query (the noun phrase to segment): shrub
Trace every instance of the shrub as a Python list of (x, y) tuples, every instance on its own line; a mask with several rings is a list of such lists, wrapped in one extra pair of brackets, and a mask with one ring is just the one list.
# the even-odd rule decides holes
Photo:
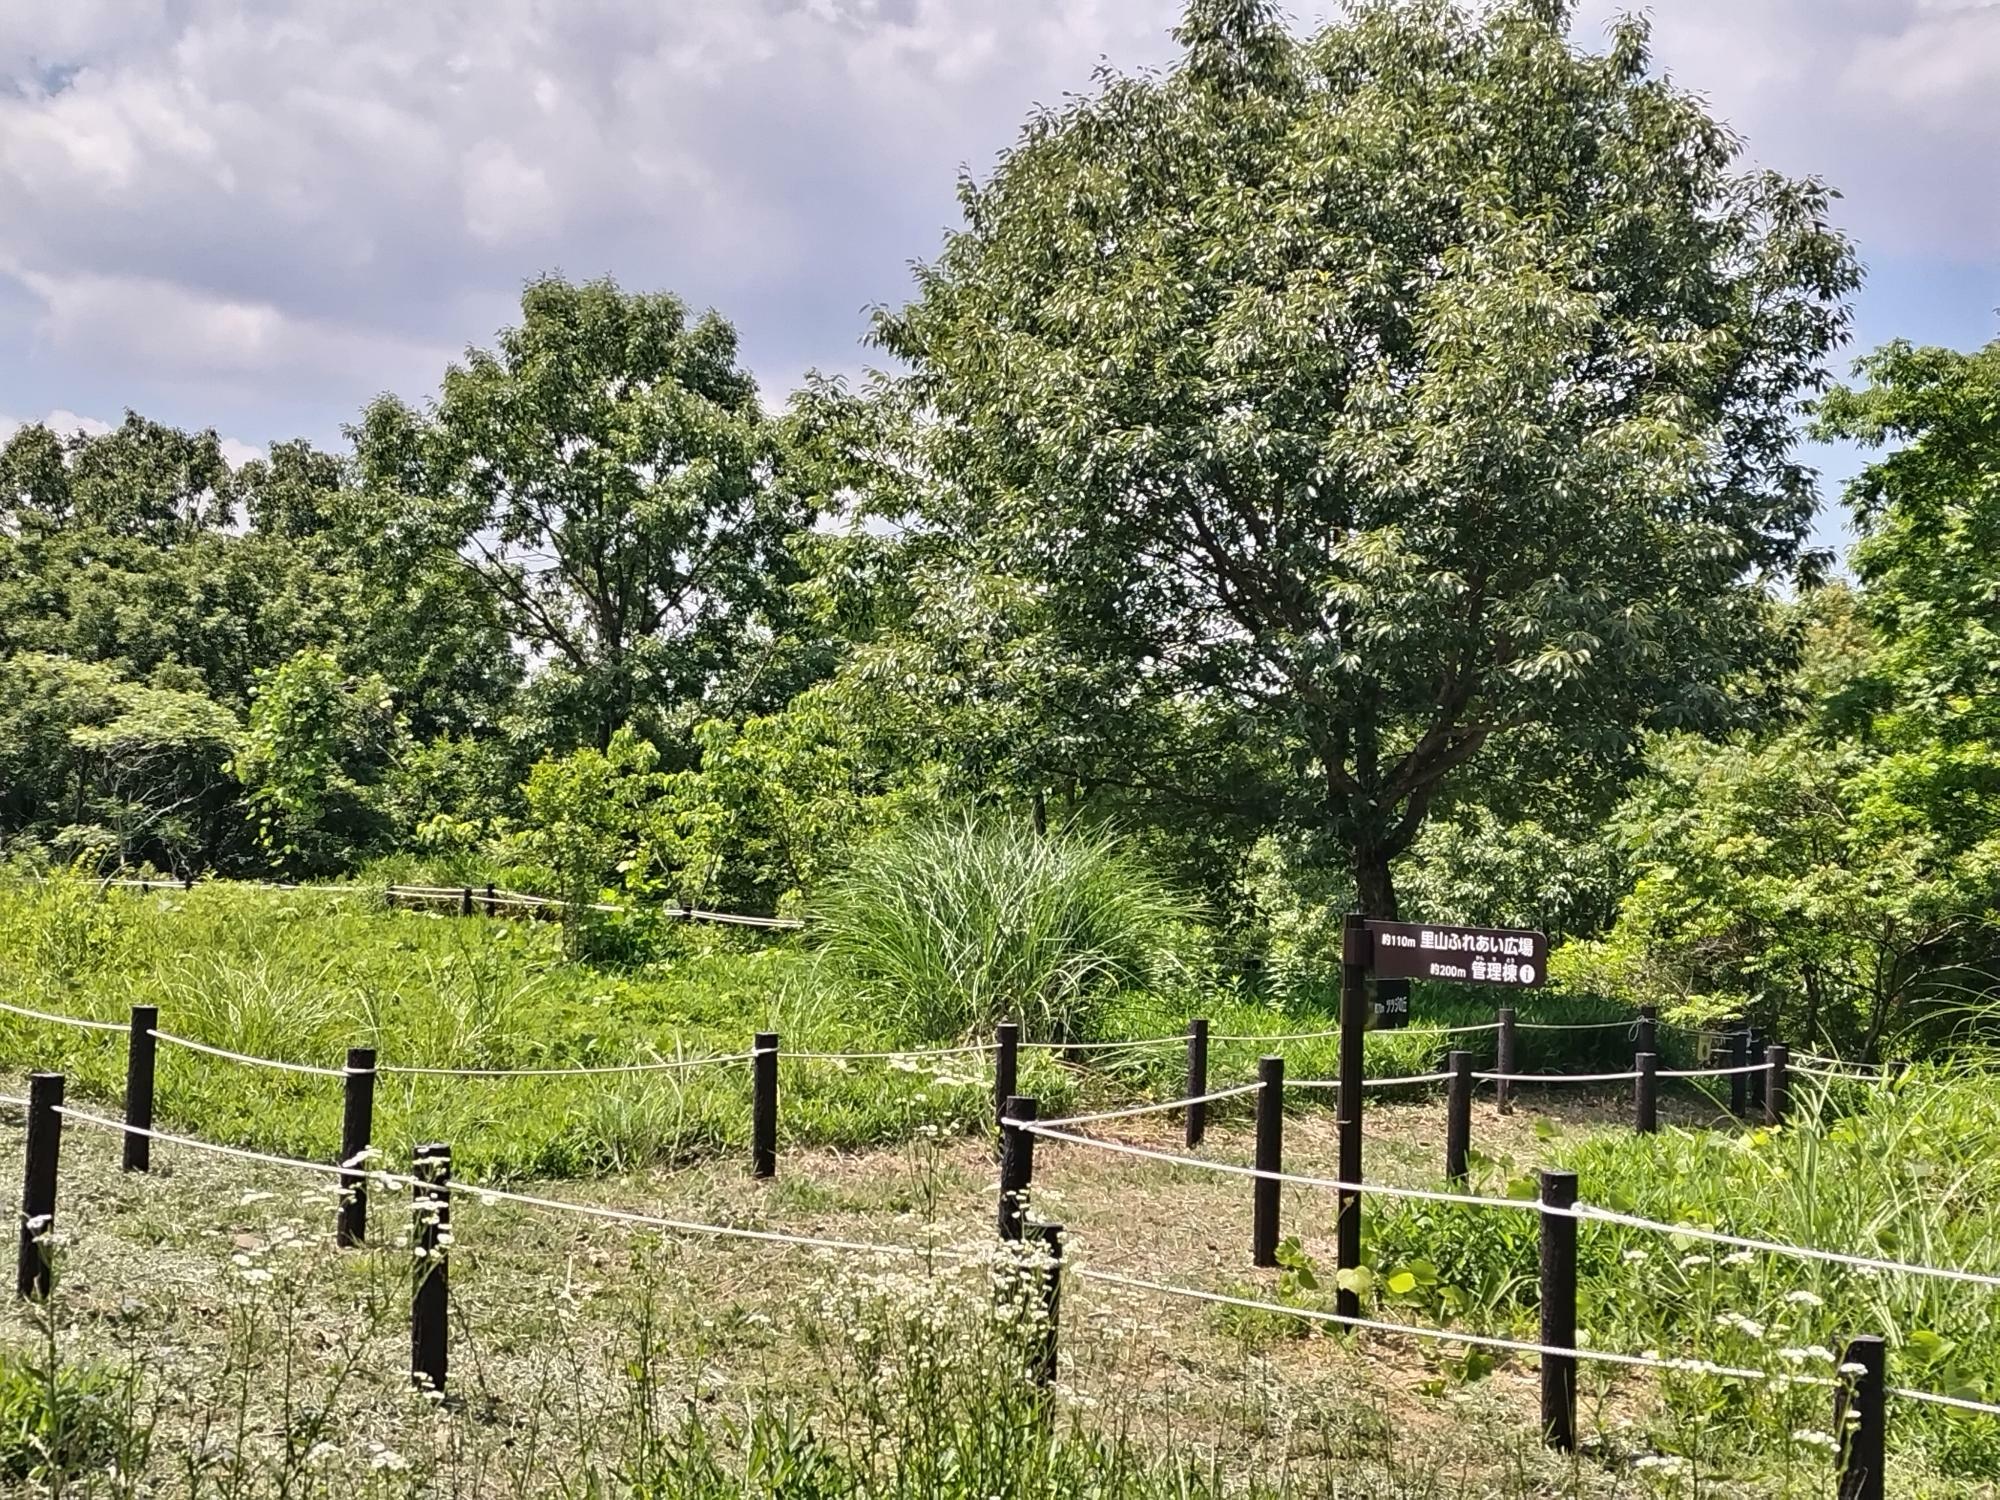
[(60, 1489), (59, 1479), (102, 1466), (131, 1445), (132, 1438), (127, 1421), (127, 1392), (122, 1378), (95, 1368), (42, 1367), (12, 1351), (0, 1348), (0, 1476), (13, 1482), (48, 1482), (52, 1494)]
[(1003, 1019), (1019, 1019), (1037, 1039), (1072, 1040), (1091, 1034), (1100, 1003), (1117, 990), (1160, 984), (1175, 970), (1188, 939), (1182, 926), (1194, 915), (1191, 903), (1145, 869), (1124, 840), (1109, 831), (1073, 828), (1038, 836), (1025, 825), (964, 819), (911, 826), (865, 847), (847, 872), (826, 887), (816, 909), (825, 952), (845, 967), (894, 1032), (929, 1041), (955, 1037)]

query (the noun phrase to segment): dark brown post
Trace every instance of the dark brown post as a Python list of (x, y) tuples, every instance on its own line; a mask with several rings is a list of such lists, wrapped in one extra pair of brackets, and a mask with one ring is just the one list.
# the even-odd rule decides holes
[(770, 1178), (776, 1175), (777, 1148), (779, 1034), (766, 1032), (754, 1035), (752, 1064), (752, 1167), (754, 1178)]
[(1038, 1101), (1034, 1096), (1015, 1096), (1009, 1097), (1003, 1117), (1003, 1140), (998, 1203), (998, 1234), (1001, 1241), (1017, 1243), (1022, 1240), (1027, 1198), (1032, 1186), (1034, 1135), (1028, 1130), (1010, 1127), (1005, 1121), (1034, 1122), (1038, 1116)]
[(1658, 1053), (1657, 1027), (1657, 1006), (1653, 1004), (1643, 1004), (1638, 1009), (1638, 1014), (1634, 1035), (1635, 1039), (1634, 1052), (1635, 1057), (1641, 1053)]
[(128, 1061), (125, 1091), (125, 1123), (129, 1128), (123, 1138), (123, 1169), (130, 1171), (148, 1172), (150, 1165), (150, 1136), (138, 1132), (149, 1131), (153, 1125), (155, 1093), (157, 1006), (135, 1004), (131, 1008), (128, 1038)]
[[(1367, 982), (1371, 967), (1370, 940), (1362, 914), (1352, 912), (1344, 918), (1338, 1078), (1338, 1177), (1342, 1182), (1360, 1184), (1363, 1170), (1363, 1041), (1369, 1013)], [(1362, 1200), (1358, 1191), (1340, 1190), (1337, 1201), (1336, 1250), (1337, 1268), (1343, 1271), (1359, 1269), (1361, 1258)], [(1343, 1317), (1360, 1316), (1359, 1294), (1342, 1285), (1336, 1292), (1336, 1311)]]
[(1789, 1048), (1786, 1044), (1772, 1043), (1765, 1048), (1764, 1101), (1766, 1123), (1775, 1126), (1784, 1122), (1789, 1107)]
[(1449, 1182), (1462, 1185), (1469, 1175), (1470, 1127), (1472, 1087), (1472, 1053), (1467, 1050), (1451, 1050), (1447, 1060), (1447, 1124), (1445, 1162), (1445, 1175)]
[(485, 888), (485, 915), (490, 918), (497, 917), (498, 913), (497, 891), (494, 883), (488, 882)]
[(1001, 1022), (996, 1028), (995, 1074), (994, 1079), (994, 1109), (996, 1121), (1005, 1119), (1006, 1101), (1017, 1092), (1020, 1025), (1015, 1022)]
[[(1209, 1020), (1203, 1016), (1190, 1020), (1186, 1049), (1186, 1083), (1184, 1098), (1197, 1099), (1207, 1093)], [(1189, 1103), (1184, 1110), (1184, 1144), (1191, 1149), (1201, 1145), (1205, 1132), (1206, 1103)]]
[(1054, 1385), (1058, 1370), (1060, 1295), (1063, 1226), (1055, 1223), (1041, 1223), (1034, 1226), (1034, 1237), (1039, 1240), (1047, 1263), (1041, 1272), (1039, 1292), (1043, 1324), (1032, 1346), (1035, 1352), (1030, 1373), (1036, 1386), (1045, 1391)]
[(1885, 1483), (1886, 1345), (1882, 1336), (1855, 1337), (1847, 1345), (1843, 1363), (1861, 1366), (1861, 1373), (1844, 1377), (1836, 1397), (1834, 1426), (1841, 1443), (1837, 1488), (1838, 1500), (1883, 1500)]
[(459, 911), (461, 916), (471, 916), (474, 910), (473, 901), (473, 893), (471, 887), (464, 887), (461, 891)]
[(339, 1178), (341, 1192), (336, 1231), (336, 1244), (342, 1248), (361, 1245), (366, 1238), (367, 1194), (364, 1156), (372, 1142), (372, 1107), (376, 1074), (376, 1053), (374, 1048), (350, 1048), (347, 1052), (340, 1163), (343, 1170)]
[[(1254, 1154), (1254, 1166), (1259, 1173), (1282, 1172), (1284, 1060), (1281, 1056), (1270, 1055), (1260, 1058)], [(1268, 1268), (1277, 1264), (1281, 1184), (1274, 1177), (1253, 1178), (1253, 1265)]]
[[(1497, 1011), (1496, 1054), (1496, 1072), (1505, 1076), (1516, 1072), (1516, 1013), (1513, 1007), (1502, 1007)], [(1513, 1084), (1503, 1077), (1496, 1084), (1496, 1101), (1498, 1113), (1504, 1115), (1512, 1113)]]
[(413, 1380), (420, 1389), (444, 1391), (448, 1370), (448, 1281), (450, 1209), (451, 1149), (446, 1143), (419, 1144), (414, 1153), (412, 1194), (414, 1259), (411, 1313), (411, 1370)]
[(24, 1299), (46, 1300), (51, 1287), (53, 1253), (48, 1237), (53, 1229), (56, 1206), (61, 1129), (65, 1079), (63, 1074), (38, 1072), (30, 1075), (25, 1145), (25, 1160), (17, 1266), (17, 1295)]
[[(1750, 1063), (1750, 1043), (1748, 1029), (1740, 1024), (1732, 1027), (1729, 1037), (1728, 1065), (1735, 1069), (1746, 1069)], [(1730, 1079), (1731, 1112), (1739, 1119), (1747, 1117), (1749, 1108), (1749, 1075), (1746, 1071), (1732, 1072)]]
[[(1540, 1229), (1540, 1343), (1550, 1349), (1573, 1350), (1576, 1346), (1576, 1220), (1568, 1212), (1543, 1212)], [(1540, 1356), (1541, 1419), (1545, 1444), (1561, 1451), (1575, 1450), (1576, 1360), (1574, 1354), (1544, 1353)], [(1578, 1182), (1574, 1173), (1543, 1170), (1540, 1175), (1542, 1204), (1548, 1209), (1567, 1210), (1575, 1206)]]
[(1635, 1130), (1642, 1134), (1655, 1134), (1658, 1129), (1657, 1104), (1658, 1091), (1657, 1070), (1657, 1055), (1649, 1050), (1636, 1055), (1634, 1060), (1636, 1076), (1634, 1082)]

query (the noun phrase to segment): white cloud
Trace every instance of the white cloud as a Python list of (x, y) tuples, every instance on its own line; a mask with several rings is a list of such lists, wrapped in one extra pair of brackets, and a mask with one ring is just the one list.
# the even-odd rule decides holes
[[(1655, 57), (1681, 85), (1697, 90), (1746, 137), (1751, 157), (1787, 173), (1818, 175), (1842, 193), (1838, 219), (1859, 238), (1863, 253), (1966, 261), (2000, 260), (2000, 62), (2000, 5), (1957, 0), (1678, 0), (1652, 12)], [(1587, 40), (1613, 15), (1630, 7), (1626, 0), (1585, 0), (1577, 30)]]
[(47, 414), (40, 423), (61, 436), (73, 436), (80, 433), (92, 436), (100, 436), (112, 430), (113, 423), (97, 418), (78, 414), (58, 407)]
[(265, 458), (268, 452), (262, 447), (231, 437), (222, 438), (219, 445), (223, 457), (231, 469), (238, 469), (248, 462)]
[[(957, 214), (952, 183), (962, 162), (983, 171), (1036, 103), (1085, 86), (1100, 54), (1129, 69), (1168, 59), (1179, 0), (740, 0), (703, 4), (626, 0), (552, 6), (533, 0), (365, 0), (333, 5), (300, 0), (10, 0), (0, 6), (0, 342), (29, 356), (0, 375), (0, 399), (19, 412), (56, 399), (107, 410), (179, 401), (240, 431), (236, 410), (319, 411), (322, 438), (380, 388), (428, 394), (449, 357), (510, 319), (521, 280), (545, 268), (673, 289), (738, 321), (748, 362), (772, 392), (809, 366), (854, 368), (867, 304), (908, 294), (907, 261), (932, 255)], [(1972, 260), (2000, 258), (2000, 7), (1964, 0), (1676, 0), (1656, 8), (1656, 56), (1746, 133), (1756, 158), (1790, 172), (1818, 172), (1847, 194), (1840, 214), (1868, 251)], [(1577, 30), (1586, 41), (1631, 0), (1584, 0)], [(1314, 24), (1333, 0), (1293, 4), (1300, 25)]]

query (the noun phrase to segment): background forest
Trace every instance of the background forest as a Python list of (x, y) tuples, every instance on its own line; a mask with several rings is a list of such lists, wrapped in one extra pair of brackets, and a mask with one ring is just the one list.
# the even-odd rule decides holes
[[(0, 847), (17, 868), (269, 878), (432, 877), (633, 906), (573, 936), (601, 960), (643, 962), (663, 940), (642, 912), (675, 903), (807, 914), (898, 889), (945, 901), (954, 869), (1033, 883), (1029, 827), (1101, 870), (1219, 979), (1311, 999), (1344, 910), (1546, 927), (1565, 986), (1700, 1018), (1733, 1014), (1864, 1057), (1992, 1040), (2000, 855), (2000, 342), (1968, 352), (1889, 345), (1834, 383), (1858, 261), (1825, 220), (1827, 188), (1749, 171), (1698, 99), (1648, 74), (1642, 25), (1585, 54), (1532, 4), (1477, 21), (1446, 5), (1365, 6), (1350, 23), (1294, 38), (1257, 5), (1191, 4), (1171, 73), (1121, 77), (1034, 119), (988, 180), (964, 186), (965, 222), (871, 334), (886, 370), (860, 389), (819, 381), (770, 411), (723, 315), (603, 282), (531, 281), (516, 323), (449, 369), (421, 406), (387, 395), (356, 414), (341, 452), (290, 441), (233, 468), (216, 437), (128, 417), (97, 436), (24, 426), (0, 450)], [(1860, 539), (1843, 571), (1805, 545), (1818, 494), (1794, 447), (1809, 431), (1874, 450), (1842, 497)]]

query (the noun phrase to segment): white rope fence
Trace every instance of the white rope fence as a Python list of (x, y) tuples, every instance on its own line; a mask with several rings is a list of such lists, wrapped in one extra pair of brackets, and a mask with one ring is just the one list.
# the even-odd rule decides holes
[(153, 1029), (148, 1034), (158, 1041), (199, 1053), (244, 1065), (299, 1074), (345, 1079), (349, 1072), (345, 1067), (333, 1068), (251, 1056)]
[(1193, 1097), (1068, 1117), (1044, 1122), (1049, 1126), (1071, 1126), (1123, 1119), (1183, 1109), (1191, 1105), (1206, 1104), (1257, 1093), (1265, 1086), (1260, 1081)]
[[(1703, 1359), (1544, 1344), (1537, 1341), (1359, 1317), (1184, 1286), (1076, 1264), (1069, 1269), (1081, 1279), (1125, 1289), (1422, 1340), (1614, 1365), (1790, 1385), (1835, 1388), (1837, 1379), (1800, 1372), (1778, 1372), (1727, 1365)], [(454, 1180), (446, 1190), (484, 1204), (499, 1202), (630, 1226), (691, 1235), (862, 1255), (966, 1261), (984, 1257), (948, 1247), (923, 1247), (709, 1223), (573, 1202)], [(53, 1107), (67, 1123), (123, 1136), (130, 1134), (224, 1158), (337, 1177), (356, 1171), (358, 1165), (317, 1162), (229, 1146), (168, 1132), (138, 1128), (70, 1106)], [(1684, 1234), (1688, 1229), (1579, 1206), (1565, 1211), (1525, 1200), (1496, 1200), (1269, 1173), (1127, 1148), (1138, 1154), (1254, 1176), (1448, 1202), (1465, 1202), (1609, 1220)], [(1889, 1395), (1969, 1413), (2000, 1416), (2000, 1405), (1905, 1387), (1887, 1387)], [(1814, 1251), (1811, 1257), (1921, 1274), (1948, 1275), (1999, 1285), (1999, 1279)], [(405, 1174), (365, 1169), (370, 1184), (438, 1191), (440, 1184)], [(1016, 1127), (1053, 1138), (1110, 1146), (1026, 1122), (1012, 1122)], [(1783, 1253), (1799, 1253), (1800, 1248), (1731, 1238), (1726, 1241)], [(0, 1095), (0, 1104), (27, 1108), (29, 1100)]]
[[(519, 1077), (575, 1077), (635, 1074), (677, 1071), (707, 1066), (747, 1062), (759, 1054), (755, 1049), (746, 1052), (625, 1064), (585, 1065), (538, 1068), (453, 1068), (404, 1065), (379, 1065), (374, 1071), (379, 1075), (409, 1075), (443, 1077), (499, 1079)], [(336, 1071), (344, 1075), (351, 1070), (341, 1069)]]
[[(1450, 1080), (1453, 1075), (1447, 1072), (1432, 1073), (1394, 1077), (1363, 1078), (1362, 1088), (1380, 1088), (1424, 1084)], [(1341, 1085), (1338, 1080), (1315, 1079), (1286, 1080), (1286, 1088), (1339, 1091)]]
[(129, 1029), (126, 1023), (103, 1021), (47, 1013), (0, 1001), (0, 1011), (42, 1022), (104, 1032), (124, 1032)]
[(1198, 1289), (1079, 1266), (1075, 1274), (1088, 1280), (1166, 1295), (1395, 1335), (1544, 1356), (1555, 1356), (1625, 1366), (1668, 1370), (1762, 1381), (1781, 1380), (1802, 1384), (1831, 1387), (1837, 1383), (1831, 1378), (1730, 1366), (1699, 1359), (1620, 1353), (1583, 1346), (1566, 1347), (1465, 1331), (1396, 1323)]
[[(447, 1190), (483, 1203), (506, 1202), (640, 1227), (664, 1229), (682, 1233), (849, 1252), (901, 1256), (960, 1255), (955, 1251), (804, 1235), (684, 1220), (537, 1196), (453, 1180)], [(152, 1129), (143, 1129), (67, 1106), (54, 1106), (55, 1112), (70, 1123), (122, 1135), (135, 1134), (154, 1141), (257, 1164), (337, 1176), (360, 1173), (373, 1185), (384, 1187), (421, 1187), (434, 1192), (438, 1185), (417, 1177), (368, 1168), (356, 1163), (323, 1163), (265, 1153)], [(0, 1102), (26, 1104), (8, 1097)]]
[(1221, 1162), (1073, 1133), (1042, 1122), (1008, 1119), (1003, 1126), (1061, 1142), (1192, 1169), (1319, 1189), (1398, 1199), (1530, 1213), (1606, 1223), (1653, 1233), (1690, 1238), (1740, 1249), (1848, 1267), (1873, 1273), (1901, 1274), (1992, 1288), (2000, 1286), (2000, 1275), (1877, 1258), (1748, 1237), (1684, 1223), (1661, 1221), (1578, 1202), (1574, 1207), (1556, 1207), (1531, 1198), (1507, 1198), (1406, 1187), (1376, 1182), (1355, 1182)]

